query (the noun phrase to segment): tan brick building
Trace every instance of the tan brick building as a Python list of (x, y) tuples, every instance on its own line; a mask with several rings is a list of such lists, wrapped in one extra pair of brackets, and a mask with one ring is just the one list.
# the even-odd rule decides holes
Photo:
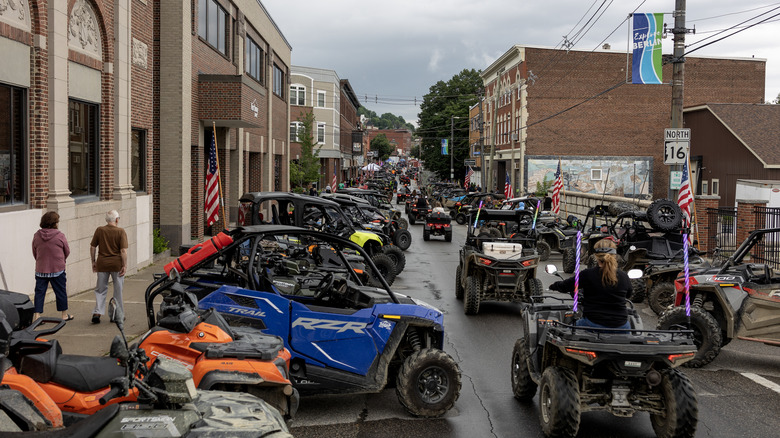
[(223, 193), (228, 223), (235, 221), (238, 198), (246, 191), (289, 190), (289, 137), (290, 109), (288, 101), (291, 47), (262, 4), (255, 0), (198, 0), (190, 2), (156, 2), (155, 21), (159, 44), (159, 62), (156, 66), (155, 98), (158, 102), (155, 123), (158, 134), (154, 143), (155, 159), (155, 224), (174, 247), (203, 239), (204, 233), (220, 231), (222, 224), (206, 229), (204, 214), (204, 192), (207, 152), (215, 125)]
[(369, 142), (379, 135), (384, 133), (394, 150), (394, 154), (400, 152), (400, 156), (408, 156), (412, 145), (412, 132), (407, 129), (369, 129), (366, 131), (369, 138)]
[[(671, 65), (664, 65), (663, 76), (666, 85), (632, 85), (626, 71), (631, 63), (625, 52), (606, 51), (584, 52), (515, 45), (481, 72), (486, 91), (483, 104), (486, 169), (489, 164), (490, 145), (495, 144), (493, 180), (497, 189), (502, 190), (506, 172), (513, 178), (513, 186), (535, 191), (535, 183), (545, 176), (551, 177), (560, 157), (564, 168), (572, 168), (571, 179), (565, 183), (569, 190), (601, 192), (606, 183), (608, 193), (619, 195), (645, 194), (666, 197), (668, 185), (668, 167), (663, 164), (663, 132), (670, 124), (671, 92)], [(684, 95), (684, 105), (688, 107), (707, 102), (738, 103), (759, 103), (763, 101), (766, 60), (746, 58), (737, 59), (686, 57)], [(606, 179), (609, 169), (613, 174)]]

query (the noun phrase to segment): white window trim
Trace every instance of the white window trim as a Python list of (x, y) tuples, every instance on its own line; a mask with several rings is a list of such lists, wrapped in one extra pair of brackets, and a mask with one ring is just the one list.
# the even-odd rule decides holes
[(711, 181), (711, 194), (714, 195), (719, 195), (719, 179), (713, 178)]
[[(321, 122), (317, 122), (317, 144), (323, 144), (325, 143), (326, 135), (326, 123)], [(320, 134), (320, 129), (322, 129), (322, 141), (320, 141), (320, 137), (319, 132)]]
[[(306, 106), (307, 89), (305, 85), (296, 83), (290, 85), (290, 96), (292, 96), (293, 89), (295, 89), (296, 102), (291, 102), (292, 105), (302, 106)], [(303, 92), (303, 103), (299, 103), (299, 97), (301, 92)]]
[[(326, 91), (317, 90), (317, 100), (315, 103), (316, 107), (321, 108), (326, 108), (327, 106), (327, 95)], [(323, 96), (322, 101), (323, 101), (323, 105), (321, 106), (319, 105), (320, 97), (321, 96)]]
[(290, 137), (290, 142), (300, 143), (299, 134), (300, 130), (303, 126), (302, 122), (295, 121), (290, 123), (290, 127), (291, 129), (294, 124), (296, 128), (296, 134), (295, 139), (291, 138)]
[(601, 181), (602, 179), (602, 173), (603, 173), (601, 168), (592, 168), (590, 177), (591, 181)]
[(708, 195), (709, 189), (709, 181), (707, 180), (703, 180), (701, 184), (701, 195)]

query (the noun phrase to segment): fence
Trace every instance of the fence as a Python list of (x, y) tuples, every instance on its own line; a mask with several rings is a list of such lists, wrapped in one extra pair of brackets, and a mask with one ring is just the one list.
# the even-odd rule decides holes
[[(722, 256), (727, 257), (731, 255), (747, 236), (737, 236), (737, 208), (719, 207), (717, 208), (706, 208), (707, 220), (709, 227), (709, 235), (700, 237), (708, 240), (708, 248), (718, 248)], [(756, 244), (751, 251), (751, 261), (759, 263), (765, 263), (771, 265), (776, 269), (780, 269), (780, 232), (776, 232), (765, 235), (760, 243)], [(756, 229), (780, 228), (780, 208), (771, 208), (756, 206), (752, 212)]]

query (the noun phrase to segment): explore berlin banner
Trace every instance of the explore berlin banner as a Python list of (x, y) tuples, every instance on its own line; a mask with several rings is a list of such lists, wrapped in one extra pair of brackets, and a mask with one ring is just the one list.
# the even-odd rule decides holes
[(662, 84), (662, 43), (663, 13), (642, 13), (633, 15), (633, 49), (632, 84)]

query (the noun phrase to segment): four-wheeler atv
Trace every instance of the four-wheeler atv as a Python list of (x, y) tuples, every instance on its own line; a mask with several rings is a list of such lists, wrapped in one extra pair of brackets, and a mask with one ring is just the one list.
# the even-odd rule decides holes
[(427, 216), (432, 212), (432, 208), (428, 203), (424, 206), (420, 206), (415, 202), (410, 205), (408, 213), (409, 223), (413, 225), (420, 221), (424, 221)]
[[(263, 321), (267, 332), (281, 337), (292, 356), (290, 367), (293, 382), (302, 393), (318, 392), (377, 393), (394, 382), (399, 400), (412, 415), (428, 417), (441, 416), (455, 404), (461, 387), (460, 369), (454, 359), (444, 352), (443, 313), (420, 300), (394, 293), (376, 271), (376, 267), (364, 249), (354, 243), (334, 235), (289, 226), (250, 226), (230, 231), (233, 241), (205, 259), (180, 272), (177, 281), (202, 298), (199, 303), (200, 308), (215, 308), (233, 324)], [(161, 282), (152, 288), (168, 288), (170, 284)]]
[[(466, 241), (460, 252), (459, 265), (456, 271), (455, 288), (456, 298), (464, 300), (464, 312), (469, 315), (478, 314), (482, 301), (528, 302), (542, 293), (542, 282), (535, 276), (539, 258), (535, 250), (535, 239), (520, 235), (509, 237), (496, 237), (492, 234), (484, 232), (477, 233), (478, 229), (473, 228), (475, 217), (469, 219)], [(498, 220), (508, 223), (519, 223), (529, 217), (530, 213), (519, 210), (506, 211), (502, 210), (481, 210), (479, 220)]]
[(347, 188), (338, 191), (342, 193), (364, 199), (370, 203), (374, 207), (380, 210), (385, 217), (389, 220), (396, 220), (400, 229), (407, 229), (408, 225), (407, 220), (401, 217), (401, 211), (398, 209), (392, 206), (390, 198), (380, 191), (374, 190), (355, 188)]
[(261, 225), (265, 224), (286, 225), (301, 227), (323, 231), (345, 237), (363, 247), (373, 259), (387, 281), (392, 284), (399, 270), (396, 264), (385, 253), (382, 248), (384, 243), (381, 237), (372, 232), (354, 229), (344, 213), (336, 202), (318, 197), (282, 192), (255, 192), (244, 194), (239, 201), (238, 225)]
[[(454, 205), (450, 210), (450, 214), (460, 226), (467, 223), (468, 218), (472, 211), (476, 211), (479, 207), (481, 202), (483, 202), (489, 197), (496, 201), (501, 201), (505, 198), (502, 194), (494, 193), (487, 193), (477, 192), (468, 194)], [(483, 204), (483, 208), (493, 208), (491, 207)]]
[(429, 214), (425, 219), (423, 234), (423, 241), (429, 241), (431, 236), (444, 236), (445, 242), (451, 242), (453, 233), (451, 225), (451, 219), (448, 214), (438, 212)]
[(695, 348), (690, 332), (644, 330), (637, 313), (630, 308), (631, 330), (578, 327), (574, 325), (576, 316), (572, 309), (573, 300), (547, 295), (542, 302), (529, 304), (523, 313), (525, 334), (515, 344), (512, 355), (511, 374), (512, 389), (516, 399), (526, 402), (531, 401), (539, 388), (539, 407), (542, 429), (547, 437), (573, 437), (577, 435), (582, 412), (601, 410), (622, 417), (630, 417), (641, 411), (648, 411), (653, 429), (659, 437), (693, 437), (697, 426), (698, 406), (696, 397), (690, 381), (677, 367), (694, 356)]
[[(89, 438), (123, 436), (185, 437), (216, 436), (287, 438), (291, 437), (279, 412), (261, 399), (249, 394), (196, 389), (190, 370), (176, 361), (161, 356), (148, 368), (149, 359), (143, 349), (136, 346), (128, 347), (124, 334), (122, 311), (114, 306), (113, 320), (117, 323), (122, 337), (116, 336), (111, 346), (111, 357), (87, 357), (60, 354), (59, 346), (41, 341), (36, 350), (27, 357), (32, 361), (48, 355), (57, 355), (57, 363), (36, 361), (35, 373), (31, 376), (19, 373), (6, 355), (19, 347), (19, 316), (11, 303), (0, 297), (0, 392), (0, 414), (6, 421), (0, 421), (0, 436), (10, 432), (45, 432), (33, 436)], [(103, 408), (96, 413), (72, 423), (65, 418), (58, 405), (70, 403), (68, 398), (56, 401), (41, 389), (39, 381), (45, 374), (52, 374), (54, 379), (104, 387), (90, 396)], [(36, 331), (23, 330), (22, 337), (36, 336)], [(115, 403), (116, 399), (126, 400), (132, 394), (132, 402)]]
[[(780, 234), (780, 228), (754, 230), (726, 261), (722, 266), (708, 267), (692, 270), (689, 275), (689, 290), (690, 316), (686, 316), (685, 295), (685, 280), (683, 272), (675, 281), (676, 293), (673, 307), (664, 311), (658, 322), (658, 329), (691, 328), (694, 332), (698, 350), (696, 357), (686, 365), (693, 367), (700, 367), (709, 363), (716, 358), (721, 348), (735, 338), (780, 346), (780, 280), (768, 262), (767, 256), (776, 256)], [(766, 263), (751, 263), (744, 260), (749, 257)]]

